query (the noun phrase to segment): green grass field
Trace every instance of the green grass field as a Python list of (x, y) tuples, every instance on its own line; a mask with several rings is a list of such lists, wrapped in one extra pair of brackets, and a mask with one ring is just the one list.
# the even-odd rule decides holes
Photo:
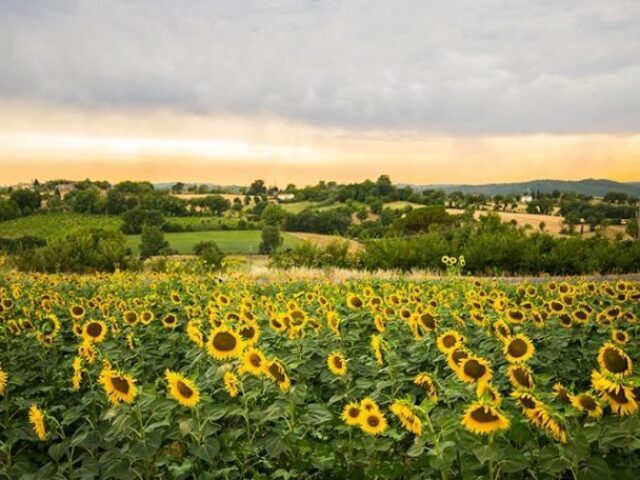
[(301, 202), (285, 203), (280, 204), (282, 209), (287, 212), (296, 214), (299, 213), (305, 209), (317, 205), (317, 202), (305, 201), (299, 201)]
[(13, 238), (25, 236), (35, 236), (47, 240), (66, 236), (85, 229), (100, 228), (111, 230), (116, 230), (120, 228), (122, 221), (119, 217), (98, 215), (65, 213), (48, 213), (46, 214), (37, 214), (3, 222), (0, 222), (0, 237)]
[[(170, 247), (181, 254), (192, 254), (194, 246), (198, 243), (204, 241), (215, 241), (218, 246), (226, 253), (233, 253), (242, 254), (257, 253), (261, 238), (261, 232), (258, 230), (238, 230), (234, 231), (217, 231), (193, 232), (169, 233), (165, 234), (165, 238), (169, 243)], [(127, 238), (127, 246), (137, 253), (139, 249), (140, 239), (140, 235), (129, 235)], [(282, 233), (284, 247), (291, 247), (301, 241), (291, 235), (286, 233)]]

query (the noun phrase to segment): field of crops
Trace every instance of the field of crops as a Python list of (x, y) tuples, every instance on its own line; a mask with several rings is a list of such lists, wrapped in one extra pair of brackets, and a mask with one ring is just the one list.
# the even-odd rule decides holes
[(338, 478), (422, 479), (427, 478), (515, 478), (638, 479), (640, 474), (640, 424), (637, 413), (640, 396), (640, 378), (633, 368), (640, 352), (637, 341), (640, 283), (628, 281), (593, 282), (583, 281), (510, 284), (451, 277), (431, 282), (377, 281), (259, 283), (237, 278), (121, 274), (88, 276), (48, 276), (8, 273), (0, 278), (0, 478), (199, 478)]

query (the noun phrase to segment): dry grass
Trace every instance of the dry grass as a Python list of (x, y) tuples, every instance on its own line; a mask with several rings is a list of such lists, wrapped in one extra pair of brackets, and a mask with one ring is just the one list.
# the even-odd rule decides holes
[(349, 245), (349, 252), (355, 252), (360, 250), (363, 248), (362, 244), (354, 240), (336, 235), (328, 235), (311, 233), (297, 232), (286, 232), (290, 235), (304, 241), (308, 241), (320, 247), (326, 247), (330, 243), (336, 241), (346, 241)]

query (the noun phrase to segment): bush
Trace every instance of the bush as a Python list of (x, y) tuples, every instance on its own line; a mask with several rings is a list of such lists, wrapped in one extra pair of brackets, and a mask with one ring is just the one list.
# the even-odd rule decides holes
[(214, 241), (205, 241), (197, 244), (194, 248), (194, 253), (200, 257), (205, 262), (207, 266), (218, 270), (222, 269), (222, 263), (225, 257), (225, 255)]
[(270, 266), (277, 268), (291, 268), (300, 266), (314, 268), (322, 268), (328, 266), (332, 266), (342, 268), (348, 268), (353, 266), (354, 259), (349, 253), (349, 242), (342, 240), (335, 240), (326, 245), (324, 248), (307, 241), (302, 242), (290, 249), (276, 253), (271, 259)]
[(282, 241), (279, 228), (277, 226), (265, 225), (262, 230), (261, 242), (259, 248), (260, 253), (272, 253), (281, 245)]
[(43, 239), (33, 236), (24, 236), (17, 238), (0, 238), (0, 251), (10, 254), (18, 253), (24, 250), (31, 250), (37, 248), (46, 246), (47, 242)]
[(95, 229), (82, 232), (62, 238), (52, 240), (44, 247), (33, 249), (27, 249), (20, 251), (16, 259), (16, 266), (22, 270), (52, 273), (59, 272), (73, 272), (86, 273), (96, 271), (113, 271), (117, 268), (127, 268), (130, 262), (127, 253), (124, 236), (121, 232), (99, 229)]
[(124, 233), (129, 234), (137, 234), (141, 233), (144, 226), (150, 226), (161, 227), (164, 225), (165, 221), (163, 214), (157, 210), (147, 210), (137, 207), (126, 212), (123, 216), (124, 223), (121, 228)]

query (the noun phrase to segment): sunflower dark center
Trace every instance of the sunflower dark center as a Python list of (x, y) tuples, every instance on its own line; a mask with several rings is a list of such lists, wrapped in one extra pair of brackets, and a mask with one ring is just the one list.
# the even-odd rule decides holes
[(592, 410), (596, 409), (597, 405), (594, 399), (590, 397), (586, 396), (582, 396), (581, 398), (580, 396), (580, 403), (584, 408), (588, 410)]
[(468, 353), (463, 350), (459, 349), (460, 350), (455, 350), (451, 355), (451, 357), (453, 361), (456, 365), (459, 365), (461, 361), (469, 356)]
[(485, 409), (485, 407), (480, 407), (473, 410), (470, 415), (473, 420), (480, 423), (491, 423), (499, 420), (499, 417), (493, 413), (492, 409)]
[(261, 360), (260, 356), (256, 354), (252, 354), (249, 358), (249, 362), (252, 363), (250, 364), (257, 368), (261, 366), (262, 363)]
[(341, 369), (343, 367), (343, 363), (340, 357), (336, 356), (334, 357), (333, 358), (333, 363), (334, 365), (337, 369)]
[(517, 383), (524, 387), (529, 388), (531, 387), (531, 380), (529, 375), (525, 370), (521, 369), (518, 368), (513, 371), (513, 376)]
[(433, 330), (436, 326), (435, 322), (435, 318), (431, 315), (427, 313), (421, 316), (421, 320), (423, 325), (428, 329)]
[(478, 379), (483, 377), (487, 371), (486, 367), (476, 360), (474, 359), (470, 359), (465, 362), (463, 367), (465, 374), (474, 379)]
[(616, 351), (609, 348), (604, 350), (603, 359), (606, 369), (615, 374), (626, 372), (628, 368), (628, 363), (627, 359)]
[(446, 335), (443, 339), (442, 341), (443, 345), (447, 348), (449, 348), (453, 347), (456, 343), (456, 337), (452, 335)]
[(254, 327), (252, 326), (247, 326), (243, 328), (240, 331), (241, 336), (245, 339), (248, 340), (252, 339), (255, 335), (256, 331)]
[(375, 427), (379, 426), (380, 423), (380, 419), (375, 415), (371, 415), (367, 417), (367, 424), (371, 427)]
[(524, 356), (528, 351), (528, 346), (526, 342), (522, 339), (516, 338), (509, 343), (508, 349), (508, 353), (513, 357), (518, 358)]
[(278, 364), (274, 363), (269, 366), (269, 371), (271, 374), (276, 380), (279, 383), (283, 382), (286, 378), (285, 374), (283, 370)]
[(359, 416), (360, 412), (359, 408), (353, 407), (351, 407), (348, 411), (348, 413), (349, 417), (353, 418), (357, 418)]
[(226, 351), (224, 352), (232, 351), (237, 347), (237, 341), (235, 336), (228, 332), (217, 332), (213, 339), (213, 344), (216, 349), (220, 351)]
[(102, 333), (103, 330), (102, 325), (96, 322), (91, 322), (87, 327), (87, 332), (90, 336), (95, 338), (99, 337)]
[(177, 389), (181, 396), (185, 398), (190, 398), (194, 395), (194, 391), (187, 385), (183, 382), (179, 380), (178, 380), (176, 384)]
[(510, 316), (512, 320), (521, 321), (524, 317), (523, 313), (518, 311), (511, 311), (510, 314)]
[(114, 389), (123, 394), (128, 394), (130, 389), (130, 385), (126, 378), (120, 376), (116, 376), (111, 378), (111, 383)]
[(626, 394), (625, 390), (623, 388), (619, 388), (616, 393), (616, 389), (611, 390), (605, 390), (604, 393), (610, 398), (619, 404), (626, 404), (630, 401)]
[(523, 407), (527, 409), (532, 409), (536, 407), (536, 404), (532, 397), (526, 396), (522, 396), (518, 398), (518, 400)]
[(362, 300), (358, 297), (352, 297), (350, 302), (352, 306), (356, 307), (358, 308), (362, 306), (363, 304)]

